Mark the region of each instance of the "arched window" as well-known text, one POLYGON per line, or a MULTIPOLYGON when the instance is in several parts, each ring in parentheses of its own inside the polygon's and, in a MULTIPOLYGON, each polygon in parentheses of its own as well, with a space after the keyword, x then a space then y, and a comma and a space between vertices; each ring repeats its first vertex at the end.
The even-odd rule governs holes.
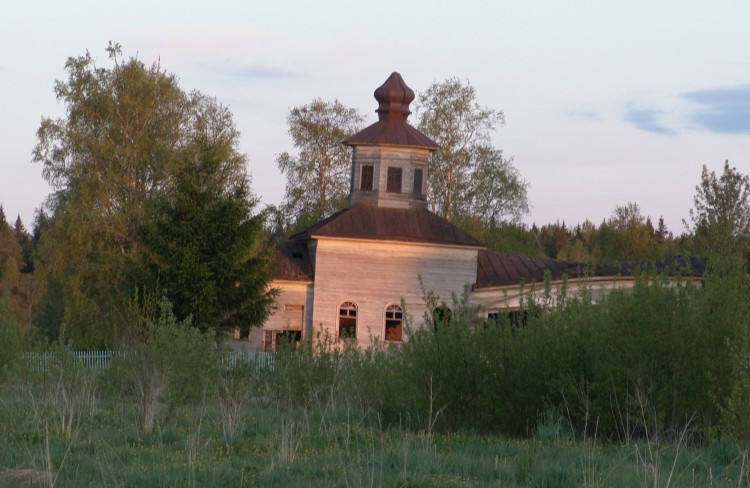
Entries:
POLYGON ((338 323, 339 337, 346 338, 356 338, 357 322, 357 305, 352 302, 343 302, 339 308, 338 323))
POLYGON ((391 304, 386 308, 385 319, 385 341, 402 341, 403 337, 403 312, 401 307, 395 304, 391 304))

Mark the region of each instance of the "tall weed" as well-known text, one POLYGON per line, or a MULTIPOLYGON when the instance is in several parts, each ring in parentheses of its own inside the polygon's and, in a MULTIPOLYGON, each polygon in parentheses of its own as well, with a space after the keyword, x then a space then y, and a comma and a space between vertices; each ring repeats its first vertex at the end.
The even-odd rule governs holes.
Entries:
POLYGON ((166 405, 170 411, 180 405, 197 403, 203 400, 209 392, 213 392, 217 384, 218 366, 213 337, 191 326, 190 318, 179 322, 174 316, 171 305, 165 298, 157 303, 156 313, 147 306, 135 311, 132 317, 139 324, 125 355, 116 362, 111 370, 112 377, 121 385, 121 390, 136 396, 140 407, 142 431, 148 435, 152 430, 161 406, 166 405))

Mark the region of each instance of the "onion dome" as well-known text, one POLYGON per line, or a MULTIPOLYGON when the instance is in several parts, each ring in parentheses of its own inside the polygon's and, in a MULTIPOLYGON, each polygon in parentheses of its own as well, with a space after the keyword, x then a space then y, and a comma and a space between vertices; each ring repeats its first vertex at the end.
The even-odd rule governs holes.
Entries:
POLYGON ((385 82, 380 87, 375 90, 374 95, 379 104, 377 112, 381 121, 388 120, 405 120, 410 113, 409 104, 414 100, 415 96, 414 92, 407 86, 399 73, 393 72, 385 82))

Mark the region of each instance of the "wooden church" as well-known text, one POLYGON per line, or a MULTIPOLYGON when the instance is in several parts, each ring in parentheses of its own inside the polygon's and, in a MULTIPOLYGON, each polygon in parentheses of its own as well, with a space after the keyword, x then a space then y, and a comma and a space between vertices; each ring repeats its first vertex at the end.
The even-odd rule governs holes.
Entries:
POLYGON ((621 267, 601 265, 581 276, 585 265, 537 257, 491 252, 469 234, 428 210, 425 184, 427 180, 430 153, 438 149, 438 145, 406 122, 415 94, 395 71, 374 93, 378 106, 378 121, 342 142, 353 149, 348 207, 295 235, 277 249, 277 268, 271 286, 280 290, 275 311, 261 329, 253 329, 248 338, 233 344, 249 350, 273 350, 282 338, 297 340, 313 338, 320 332, 357 341, 360 347, 367 347, 375 340, 396 343, 407 340, 402 303, 418 324, 425 310, 422 289, 431 291, 450 304, 452 294, 461 295, 468 286, 473 302, 480 305, 485 317, 519 310, 523 303, 522 297, 533 291, 532 283, 542 283, 546 271, 551 277, 553 287, 559 287, 565 276, 570 293, 575 293, 584 278, 594 297, 615 288, 633 286, 632 273, 621 267))

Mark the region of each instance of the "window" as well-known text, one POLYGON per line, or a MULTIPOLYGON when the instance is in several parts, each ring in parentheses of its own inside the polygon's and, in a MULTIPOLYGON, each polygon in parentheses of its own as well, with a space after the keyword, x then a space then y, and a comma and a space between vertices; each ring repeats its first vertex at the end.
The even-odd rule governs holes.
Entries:
POLYGON ((388 167, 387 178, 387 184, 386 191, 388 192, 401 193, 402 172, 402 168, 396 167, 388 167))
POLYGON ((447 305, 443 304, 433 310, 433 326, 435 330, 443 326, 450 324, 452 316, 452 311, 447 305))
POLYGON ((413 194, 418 195, 422 195, 422 189, 423 169, 415 169, 414 172, 413 190, 413 194))
POLYGON ((509 325, 515 329, 517 328, 527 326, 529 317, 528 310, 522 310, 497 311, 488 313, 487 323, 493 325, 509 325))
POLYGON ((402 308, 398 305, 393 304, 386 307, 385 322, 385 341, 402 341, 403 335, 403 313, 402 308))
POLYGON ((352 302, 343 302, 339 308, 339 336, 345 338, 356 338, 357 320, 357 306, 352 302))
POLYGON ((282 332, 277 332, 275 338, 275 350, 281 349, 282 350, 288 350, 297 349, 301 341, 302 335, 301 331, 284 331, 282 332))
POLYGON ((301 331, 291 331, 265 330, 263 336, 262 351, 267 352, 282 350, 290 350, 295 349, 298 347, 302 337, 301 331))
POLYGON ((374 167, 371 165, 361 165, 361 180, 360 191, 372 191, 373 187, 373 179, 374 167))
POLYGON ((301 331, 303 327, 304 307, 303 305, 299 305, 285 304, 282 319, 282 326, 284 330, 290 330, 301 331))
POLYGON ((233 338, 236 340, 245 340, 249 339, 250 331, 250 327, 234 327, 233 332, 233 338))

